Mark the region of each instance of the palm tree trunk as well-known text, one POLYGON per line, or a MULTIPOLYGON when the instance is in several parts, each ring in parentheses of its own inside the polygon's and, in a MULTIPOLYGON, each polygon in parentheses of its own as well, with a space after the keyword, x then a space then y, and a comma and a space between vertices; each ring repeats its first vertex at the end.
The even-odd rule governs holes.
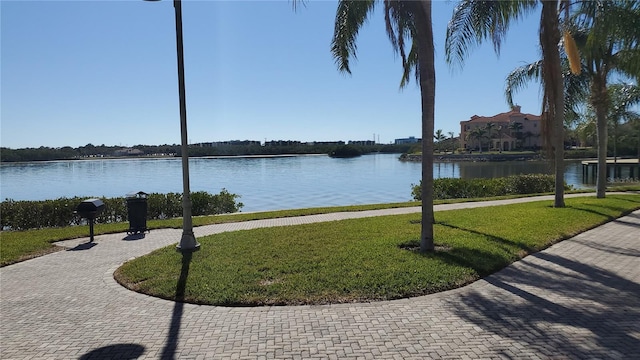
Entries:
POLYGON ((607 98, 606 81, 602 81, 601 77, 598 73, 594 78, 592 86, 591 102, 596 114, 597 139, 598 145, 598 160, 597 169, 596 192, 597 198, 605 198, 607 177, 607 157, 608 133, 606 117, 607 107, 607 98))
POLYGON ((419 79, 421 92, 422 116, 422 212, 420 252, 434 251, 434 236, 433 227, 434 221, 433 198, 433 148, 434 120, 435 114, 434 110, 435 100, 435 68, 433 35, 431 11, 431 0, 414 3, 416 19, 417 37, 413 40, 418 42, 419 79))
POLYGON ((614 131, 613 138, 614 143, 613 144, 613 154, 614 158, 613 171, 613 179, 617 179, 617 144, 618 124, 618 120, 614 119, 615 121, 613 131, 614 131))
POLYGON ((564 116, 564 95, 562 71, 559 51, 557 46, 561 37, 559 29, 558 16, 558 1, 542 1, 541 33, 540 37, 544 63, 543 79, 547 101, 552 131, 551 136, 552 146, 554 150, 555 198, 554 201, 554 207, 564 207, 564 128, 563 124, 564 116))

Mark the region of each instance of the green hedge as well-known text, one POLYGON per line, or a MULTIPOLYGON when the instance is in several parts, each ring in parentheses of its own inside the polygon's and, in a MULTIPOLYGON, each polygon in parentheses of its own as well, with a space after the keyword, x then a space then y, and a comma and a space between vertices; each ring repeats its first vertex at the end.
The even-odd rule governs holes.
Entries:
MULTIPOLYGON (((40 201, 16 201, 8 199, 0 203, 0 223, 3 230, 22 230, 55 227, 61 227, 84 224, 86 220, 80 218, 75 212, 77 205, 87 198, 74 197, 40 201)), ((202 191, 191 193, 192 211, 193 216, 231 213, 239 211, 244 205, 236 200, 239 195, 229 193, 225 188, 218 194, 212 194, 202 191)), ((147 219, 162 219, 182 217, 182 194, 176 193, 161 194, 153 193, 147 196, 147 219)), ((126 222, 128 213, 126 197, 110 198, 101 198, 105 205, 105 210, 95 219, 95 223, 107 223, 126 222)))
MULTIPOLYGON (((554 175, 534 174, 532 175, 516 175, 504 178, 494 178, 490 179, 480 178, 469 179, 449 178, 440 178, 434 180, 434 200, 466 198, 477 198, 498 196, 516 194, 530 194, 552 192, 555 190, 555 180, 554 175)), ((416 201, 421 201, 421 194, 422 180, 419 185, 412 185, 412 196, 416 201)))

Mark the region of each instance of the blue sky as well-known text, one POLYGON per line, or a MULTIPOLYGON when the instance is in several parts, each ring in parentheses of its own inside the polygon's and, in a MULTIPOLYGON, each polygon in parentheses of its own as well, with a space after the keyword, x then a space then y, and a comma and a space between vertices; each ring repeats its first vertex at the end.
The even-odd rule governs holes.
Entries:
MULTIPOLYGON (((384 29, 383 15, 380 7, 361 31, 358 40, 358 59, 352 63, 352 76, 338 72, 329 50, 336 8, 336 1, 311 1, 294 12, 289 1, 196 1, 184 0, 183 15, 188 131, 189 143, 231 140, 259 140, 342 141, 374 139, 386 144, 397 138, 421 135, 419 90, 415 82, 400 91, 401 61, 393 52, 384 29)), ((80 146, 90 143, 122 146, 172 144, 180 143, 173 1, 11 1, 1 0, 1 146, 10 148, 80 146)), ((449 67, 444 60, 445 31, 456 1, 435 1, 433 5, 437 76, 435 128, 458 135, 460 121, 467 120, 474 114, 488 116, 508 110, 504 95, 504 79, 512 69, 539 58, 538 31, 539 13, 533 13, 512 28, 498 58, 489 42, 474 50, 462 69, 449 67)), ((528 113, 540 113, 540 92, 537 83, 516 95, 516 102, 528 113)))

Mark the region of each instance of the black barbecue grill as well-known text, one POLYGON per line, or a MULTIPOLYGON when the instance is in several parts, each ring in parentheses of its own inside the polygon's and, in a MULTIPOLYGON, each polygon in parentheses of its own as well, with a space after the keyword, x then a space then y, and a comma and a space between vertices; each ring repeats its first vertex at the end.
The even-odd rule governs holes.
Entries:
POLYGON ((99 199, 88 199, 83 201, 78 205, 76 209, 76 213, 82 218, 87 219, 90 227, 90 241, 93 242, 94 238, 94 224, 95 218, 103 212, 105 208, 105 205, 103 201, 99 199))

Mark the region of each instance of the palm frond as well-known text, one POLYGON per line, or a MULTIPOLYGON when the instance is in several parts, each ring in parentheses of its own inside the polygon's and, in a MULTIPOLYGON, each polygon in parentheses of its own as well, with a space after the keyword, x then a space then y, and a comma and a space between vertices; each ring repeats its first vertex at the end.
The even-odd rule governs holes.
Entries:
POLYGON ((485 40, 490 39, 497 54, 499 54, 501 45, 511 23, 518 20, 536 7, 537 1, 532 0, 512 1, 492 1, 464 0, 454 9, 452 18, 447 27, 445 45, 445 57, 447 62, 451 64, 455 63, 461 66, 473 47, 477 46, 485 40))
POLYGON ((611 110, 613 114, 621 114, 629 111, 629 108, 637 104, 640 104, 640 86, 633 84, 618 83, 607 86, 607 89, 611 103, 611 110))
POLYGON ((612 55, 611 61, 615 66, 615 70, 621 73, 636 79, 636 81, 640 81, 640 48, 636 47, 634 48, 630 48, 622 49, 612 55))
POLYGON ((529 82, 534 81, 538 82, 541 81, 543 60, 538 60, 538 61, 518 67, 509 73, 506 79, 505 94, 506 99, 510 107, 514 106, 513 98, 514 94, 524 88, 529 82))
POLYGON ((359 30, 366 22, 369 15, 374 10, 375 0, 341 0, 338 4, 335 21, 334 33, 331 44, 331 52, 340 71, 351 73, 349 64, 351 58, 357 59, 357 47, 356 40, 359 30))
POLYGON ((407 57, 405 64, 403 64, 403 73, 402 78, 400 84, 400 88, 404 88, 409 84, 412 70, 417 84, 419 81, 419 64, 418 51, 417 44, 414 42, 410 51, 407 57))
POLYGON ((640 59, 636 50, 640 41, 640 0, 617 0, 613 1, 598 0, 594 1, 584 1, 577 4, 571 20, 582 33, 582 40, 577 41, 583 55, 593 72, 614 69, 622 71, 632 76, 640 75, 640 59))
POLYGON ((569 69, 568 59, 564 58, 562 61, 564 84, 564 92, 565 100, 564 105, 565 123, 574 123, 581 117, 581 113, 580 109, 585 106, 589 99, 590 89, 590 78, 586 68, 582 63, 582 70, 579 75, 572 73, 569 69))
POLYGON ((292 7, 293 11, 297 11, 299 5, 301 5, 304 7, 306 7, 307 0, 291 0, 292 7))
POLYGON ((405 87, 409 82, 411 72, 414 71, 417 81, 418 77, 418 51, 417 44, 414 40, 417 36, 414 12, 420 10, 415 7, 416 3, 394 0, 384 0, 386 31, 395 52, 399 54, 402 60, 403 72, 400 84, 400 88, 405 87), (409 53, 406 52, 406 41, 411 40, 411 47, 409 53))

